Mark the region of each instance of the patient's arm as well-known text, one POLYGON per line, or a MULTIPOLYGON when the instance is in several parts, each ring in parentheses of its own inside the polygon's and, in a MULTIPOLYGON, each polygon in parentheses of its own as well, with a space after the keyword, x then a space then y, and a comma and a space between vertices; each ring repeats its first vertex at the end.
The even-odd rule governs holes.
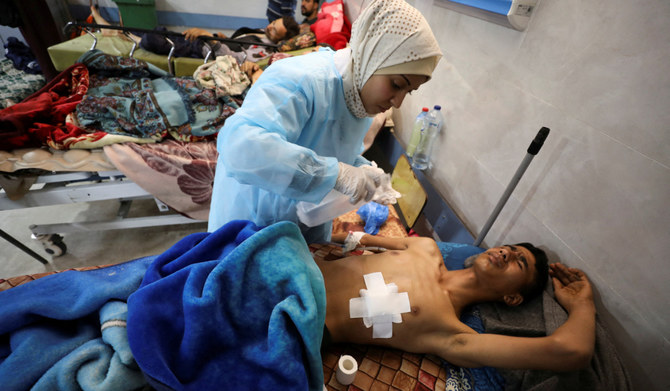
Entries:
POLYGON ((206 30, 199 28, 194 28, 196 27, 185 30, 182 34, 183 34, 187 40, 192 41, 196 40, 198 37, 203 36, 207 36, 211 37, 215 35, 214 34, 206 30))
POLYGON ((569 313, 567 321, 547 337, 532 338, 514 337, 490 334, 461 333, 446 337, 444 343, 436 353, 454 364, 468 367, 491 366, 500 368, 539 369, 562 371, 579 369, 588 365, 593 354, 595 342, 595 310, 590 283, 582 271, 559 264, 552 264, 550 272, 553 282, 557 300, 569 313))
MULTIPOLYGON (((360 238, 360 246, 381 247, 390 250, 406 250, 410 248, 422 248, 430 246, 430 250, 434 247, 437 248, 434 240, 430 238, 420 237, 388 237, 365 234, 360 238)), ((336 233, 331 236, 332 241, 339 243, 344 243, 348 233, 336 233)))

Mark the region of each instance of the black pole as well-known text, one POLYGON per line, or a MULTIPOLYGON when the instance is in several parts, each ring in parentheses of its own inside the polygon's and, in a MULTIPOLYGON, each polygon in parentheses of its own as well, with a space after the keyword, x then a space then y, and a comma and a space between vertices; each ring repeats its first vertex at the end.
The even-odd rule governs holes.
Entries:
POLYGON ((488 232, 502 209, 532 160, 541 148, 549 133, 550 129, 546 127, 542 127, 538 132, 534 139, 531 143, 527 150, 527 154, 524 158, 520 166, 517 170, 491 215, 473 244, 479 246, 488 232))
POLYGON ((10 235, 4 231, 5 230, 0 229, 0 236, 15 246, 45 265, 49 263, 47 260, 27 247, 10 235))

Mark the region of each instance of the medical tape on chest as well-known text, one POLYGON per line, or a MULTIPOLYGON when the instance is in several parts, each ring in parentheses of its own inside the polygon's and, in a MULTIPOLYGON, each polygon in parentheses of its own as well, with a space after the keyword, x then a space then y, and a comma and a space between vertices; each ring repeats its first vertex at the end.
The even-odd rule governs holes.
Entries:
POLYGON ((406 313, 411 311, 409 299, 407 292, 398 293, 398 286, 394 283, 386 284, 381 272, 377 272, 363 275, 367 289, 360 289, 360 297, 350 299, 350 318, 363 318, 364 325, 368 328, 373 327, 373 338, 392 338, 392 323, 402 323, 401 313, 406 313))

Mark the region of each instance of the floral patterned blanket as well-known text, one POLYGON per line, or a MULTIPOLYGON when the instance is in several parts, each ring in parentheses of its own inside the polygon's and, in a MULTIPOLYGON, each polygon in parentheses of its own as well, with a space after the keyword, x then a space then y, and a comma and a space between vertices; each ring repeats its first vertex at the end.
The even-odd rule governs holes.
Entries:
POLYGON ((61 73, 50 83, 21 102, 0 111, 0 150, 46 146, 56 149, 90 149, 121 142, 153 143, 169 137, 176 140, 193 142, 213 138, 224 123, 225 119, 234 113, 241 103, 243 96, 218 96, 213 88, 205 88, 193 77, 171 77, 159 68, 140 60, 104 54, 96 49, 83 54, 79 62, 61 73))
POLYGON ((104 147, 104 152, 107 157, 119 170, 145 190, 175 210, 191 218, 199 220, 207 220, 208 218, 215 168, 218 155, 214 141, 186 142, 171 140, 166 140, 156 144, 138 144, 134 143, 114 144, 104 147))

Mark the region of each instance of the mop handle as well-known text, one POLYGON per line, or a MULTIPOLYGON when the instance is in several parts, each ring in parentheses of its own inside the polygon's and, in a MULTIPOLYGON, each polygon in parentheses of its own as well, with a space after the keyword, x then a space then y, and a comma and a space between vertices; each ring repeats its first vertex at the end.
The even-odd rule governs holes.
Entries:
POLYGON ((523 160, 492 213, 478 236, 473 244, 473 245, 478 246, 480 245, 513 191, 530 163, 534 157, 538 153, 549 133, 550 129, 546 127, 542 127, 538 132, 528 148, 527 153, 523 160))

